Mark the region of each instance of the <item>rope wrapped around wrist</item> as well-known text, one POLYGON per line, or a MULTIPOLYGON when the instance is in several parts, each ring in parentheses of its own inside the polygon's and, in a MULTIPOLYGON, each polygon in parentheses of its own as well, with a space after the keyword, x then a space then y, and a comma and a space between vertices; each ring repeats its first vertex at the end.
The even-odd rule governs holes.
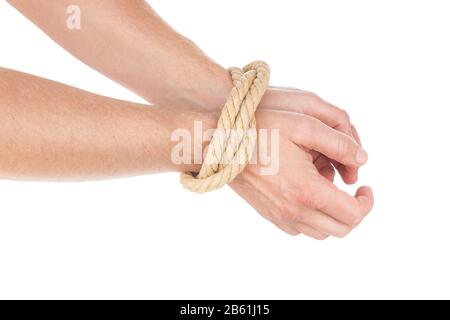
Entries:
POLYGON ((229 69, 234 86, 223 108, 213 136, 209 144, 207 152, 199 174, 189 173, 182 173, 180 180, 183 186, 190 191, 199 193, 208 192, 220 188, 234 180, 244 169, 252 157, 257 138, 255 112, 264 94, 268 87, 270 75, 270 68, 265 62, 257 61, 246 66, 242 69, 233 67, 229 69))

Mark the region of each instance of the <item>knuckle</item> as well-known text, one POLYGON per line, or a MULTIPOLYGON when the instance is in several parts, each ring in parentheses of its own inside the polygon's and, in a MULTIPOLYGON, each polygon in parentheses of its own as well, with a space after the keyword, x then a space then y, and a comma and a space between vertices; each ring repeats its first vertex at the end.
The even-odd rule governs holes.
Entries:
POLYGON ((295 221, 301 221, 299 222, 307 221, 310 215, 307 211, 300 207, 296 213, 295 218, 294 216, 295 221))
POLYGON ((341 159, 347 156, 349 152, 350 148, 350 144, 349 140, 344 137, 339 137, 337 141, 337 155, 338 159, 341 159))
POLYGON ((322 192, 322 187, 320 181, 321 177, 319 175, 316 177, 311 177, 302 181, 300 186, 296 194, 297 200, 299 205, 309 208, 315 209, 322 210, 325 205, 327 204, 328 200, 327 193, 322 192))
POLYGON ((279 221, 292 221, 293 219, 293 211, 289 204, 285 204, 287 205, 282 205, 280 209, 274 214, 274 217, 279 221))
POLYGON ((322 102, 320 101, 322 100, 316 93, 309 91, 305 91, 304 93, 306 97, 310 100, 310 102, 315 104, 316 103, 322 102))
POLYGON ((362 221, 364 217, 364 215, 356 209, 351 209, 347 214, 347 221, 346 225, 351 229, 352 229, 358 226, 362 221))
POLYGON ((304 209, 303 211, 301 207, 297 207, 290 204, 283 206, 279 211, 277 215, 277 218, 279 221, 292 222, 304 221, 307 217, 308 215, 304 209))
MULTIPOLYGON (((317 192, 314 192, 314 187, 310 187, 306 190, 300 191, 297 196, 298 201, 300 205, 310 208, 319 209, 322 207, 322 202, 320 197, 319 197, 317 192)), ((306 215, 305 210, 300 210, 300 212, 303 212, 303 216, 305 216, 306 215)))
POLYGON ((350 116, 348 112, 342 109, 339 109, 338 107, 339 112, 339 116, 341 120, 341 122, 346 123, 350 123, 350 116))
POLYGON ((312 127, 310 121, 308 121, 308 118, 303 115, 299 115, 296 117, 295 126, 299 132, 302 132, 302 134, 308 134, 312 129, 312 127))

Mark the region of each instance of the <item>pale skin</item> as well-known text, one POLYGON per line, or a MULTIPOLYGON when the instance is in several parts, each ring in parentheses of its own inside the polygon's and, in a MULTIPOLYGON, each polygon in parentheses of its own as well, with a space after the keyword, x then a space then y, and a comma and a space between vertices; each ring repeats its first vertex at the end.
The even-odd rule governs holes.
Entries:
MULTIPOLYGON (((29 75, 0 68, 0 148, 7 151, 0 158, 0 175, 5 178, 20 179, 84 180, 171 171, 197 171, 198 165, 174 165, 170 159, 170 133, 177 128, 192 128, 194 120, 203 120, 205 130, 214 127, 219 112, 231 88, 231 83, 227 71, 209 58, 194 44, 176 32, 155 13, 144 1, 116 0, 79 1, 13 0, 9 2, 62 46, 79 59, 158 106, 140 105, 100 96, 29 75), (67 7, 74 4, 82 9, 82 29, 70 30, 66 27, 67 7)), ((272 176, 260 176, 259 164, 250 165, 230 186, 266 218, 291 235, 302 233, 316 239, 324 239, 330 236, 343 237, 362 221, 373 206, 373 195, 370 187, 362 187, 352 196, 338 189, 333 183, 336 167, 345 183, 356 183, 358 170, 367 160, 367 153, 363 150, 357 133, 346 112, 324 101, 314 94, 296 89, 270 88, 263 99, 257 114, 258 128, 280 129, 280 172, 272 176)))

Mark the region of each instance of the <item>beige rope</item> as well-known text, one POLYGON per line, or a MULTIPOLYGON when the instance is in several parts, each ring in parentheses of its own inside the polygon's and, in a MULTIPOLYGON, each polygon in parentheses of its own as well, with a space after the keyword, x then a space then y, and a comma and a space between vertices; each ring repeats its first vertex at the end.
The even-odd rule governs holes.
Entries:
POLYGON ((217 126, 208 148, 203 164, 199 173, 181 173, 181 182, 185 188, 191 191, 200 193, 215 190, 234 180, 237 175, 241 173, 247 164, 251 160, 256 142, 256 127, 255 112, 269 84, 270 68, 265 62, 257 61, 246 66, 242 69, 233 67, 229 69, 234 86, 221 113, 217 126))

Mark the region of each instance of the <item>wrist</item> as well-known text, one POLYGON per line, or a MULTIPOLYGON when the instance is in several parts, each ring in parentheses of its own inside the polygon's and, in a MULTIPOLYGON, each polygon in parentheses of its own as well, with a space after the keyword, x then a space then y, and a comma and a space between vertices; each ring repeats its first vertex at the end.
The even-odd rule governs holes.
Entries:
POLYGON ((214 112, 180 111, 173 110, 168 117, 170 119, 166 128, 166 135, 168 143, 168 147, 166 151, 170 171, 179 172, 199 172, 203 161, 203 153, 209 143, 209 139, 217 125, 217 121, 219 114, 214 112))
POLYGON ((208 83, 205 87, 200 94, 200 98, 198 102, 199 109, 204 111, 220 113, 233 87, 233 84, 229 74, 228 70, 218 65, 216 65, 211 67, 210 72, 208 83))
POLYGON ((207 63, 203 63, 201 67, 195 68, 202 71, 196 71, 196 76, 189 79, 184 87, 177 90, 178 96, 178 100, 177 105, 182 105, 184 109, 201 112, 205 112, 220 113, 230 93, 233 86, 229 73, 226 69, 211 61, 207 63))

